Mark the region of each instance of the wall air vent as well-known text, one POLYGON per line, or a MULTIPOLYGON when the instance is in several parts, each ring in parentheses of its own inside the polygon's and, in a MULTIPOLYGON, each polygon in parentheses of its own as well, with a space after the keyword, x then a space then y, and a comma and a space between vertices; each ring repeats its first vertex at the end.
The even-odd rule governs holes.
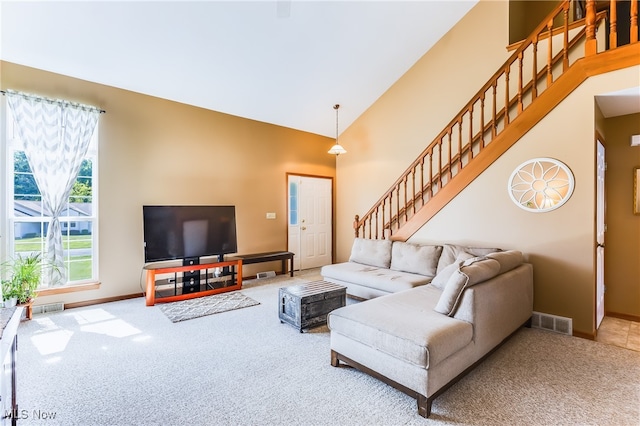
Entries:
POLYGON ((276 275, 274 271, 266 271, 264 272, 258 272, 257 274, 257 278, 259 279, 272 278, 276 276, 276 275))
POLYGON ((42 305, 36 305, 32 307, 32 314, 40 314, 53 312, 62 311, 64 310, 64 303, 60 302, 56 302, 58 303, 54 303, 42 305))
POLYGON ((532 327, 551 331, 572 336, 572 320, 573 319, 534 311, 532 317, 532 327))

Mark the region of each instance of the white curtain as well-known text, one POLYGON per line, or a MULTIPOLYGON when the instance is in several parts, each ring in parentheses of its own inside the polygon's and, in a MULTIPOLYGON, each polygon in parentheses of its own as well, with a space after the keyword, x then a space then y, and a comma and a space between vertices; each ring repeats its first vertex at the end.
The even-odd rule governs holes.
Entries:
POLYGON ((67 272, 64 266, 64 259, 61 228, 59 218, 65 207, 90 143, 100 112, 97 108, 65 101, 48 99, 7 90, 6 95, 15 121, 19 138, 22 142, 27 159, 42 197, 44 214, 52 218, 47 231, 45 258, 52 266, 50 276, 45 278, 49 286, 62 285, 66 283, 67 272))

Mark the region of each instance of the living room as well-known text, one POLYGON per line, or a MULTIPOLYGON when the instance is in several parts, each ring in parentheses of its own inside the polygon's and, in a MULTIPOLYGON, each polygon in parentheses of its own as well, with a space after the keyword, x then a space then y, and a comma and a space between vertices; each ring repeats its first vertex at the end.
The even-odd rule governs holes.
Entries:
MULTIPOLYGON (((341 133, 340 140, 355 154, 335 158, 325 155, 330 138, 210 111, 7 62, 2 63, 2 87, 98 105, 108 112, 100 118, 100 186, 101 224, 99 269, 101 288, 41 298, 42 303, 62 302, 69 304, 138 294, 142 256, 141 206, 145 204, 180 203, 236 204, 238 211, 239 247, 247 253, 286 248, 286 195, 281 181, 287 172, 328 177, 335 180, 335 240, 334 261, 346 260, 351 246, 353 215, 363 214, 424 146, 424 138, 440 129, 509 55, 505 47, 511 43, 510 14, 514 13, 508 2, 480 2, 440 41, 355 122, 341 133), (157 167, 170 159, 183 157, 185 152, 199 152, 190 158, 190 173, 178 167, 157 167), (452 88, 442 100, 431 102, 431 96, 415 96, 414 93, 439 93, 441 87, 452 88), (466 64, 474 64, 474 73, 460 75, 466 64), (276 212, 276 220, 265 220, 264 212, 276 212), (366 173, 367 167, 376 167, 376 174, 366 173), (216 182, 203 190, 201 182, 216 182)), ((628 69, 591 79, 588 86, 562 105, 572 113, 556 111, 524 138, 533 142, 518 144, 508 163, 504 157, 492 167, 491 181, 473 185, 498 188, 499 199, 471 186, 456 203, 462 207, 449 206, 412 239, 418 241, 441 240, 464 243, 480 242, 521 249, 530 255, 536 265, 536 310, 573 319, 575 332, 594 338, 595 332, 593 289, 592 216, 594 195, 592 189, 593 155, 581 145, 593 141, 594 128, 600 130, 610 146, 608 192, 609 235, 606 247, 614 253, 606 257, 607 291, 606 311, 637 319, 640 315, 637 279, 628 279, 637 275, 624 253, 634 258, 639 246, 626 237, 639 220, 628 211, 632 182, 625 174, 639 153, 626 142, 631 135, 638 133, 636 116, 604 118, 598 108, 595 96, 637 86, 636 69, 628 69), (519 163, 534 156, 569 157, 578 183, 574 196, 562 210, 542 215, 528 215, 512 207, 502 188, 511 170, 519 163), (449 220, 451 209, 455 217, 463 217, 468 205, 474 205, 474 220, 449 220), (568 116, 582 118, 567 121, 568 116), (471 223, 485 223, 480 228, 471 223)), ((256 268, 249 268, 248 275, 255 274, 256 268)))
MULTIPOLYGON (((365 213, 430 140, 506 59, 510 43, 510 2, 481 1, 431 50, 339 136, 349 153, 336 159, 326 153, 334 138, 233 116, 5 61, 0 63, 0 87, 96 105, 107 111, 100 118, 100 207, 99 288, 38 297, 38 303, 64 302, 68 307, 141 295, 142 247, 142 204, 235 204, 238 217, 238 246, 249 253, 286 248, 286 206, 285 175, 291 173, 328 177, 335 181, 334 262, 348 259, 353 237, 353 215, 365 213), (276 212, 276 220, 265 219, 265 212, 276 212), (175 165, 176 158, 188 166, 175 165)), ((640 273, 632 266, 640 251, 638 235, 639 219, 629 209, 633 187, 630 170, 640 162, 638 147, 629 147, 629 136, 640 133, 638 113, 606 118, 598 108, 597 97, 638 85, 638 66, 591 78, 411 239, 416 242, 443 241, 521 249, 535 266, 535 310, 573 319, 575 334, 594 339, 596 333, 594 283, 594 133, 596 129, 606 138, 609 163, 608 194, 609 233, 607 243, 607 311, 622 317, 640 319, 640 273), (576 191, 564 208, 545 214, 528 214, 512 205, 505 190, 509 173, 524 160, 538 156, 557 157, 568 164, 577 178, 576 191)), ((247 268, 247 275, 255 275, 261 268, 247 268)), ((329 104, 327 113, 329 122, 333 119, 329 104)))

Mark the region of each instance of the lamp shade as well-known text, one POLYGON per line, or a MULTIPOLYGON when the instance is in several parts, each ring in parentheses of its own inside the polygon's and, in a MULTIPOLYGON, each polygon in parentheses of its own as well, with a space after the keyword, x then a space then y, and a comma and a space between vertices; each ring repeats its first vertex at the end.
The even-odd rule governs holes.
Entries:
POLYGON ((332 146, 330 150, 327 152, 330 154, 336 155, 337 156, 341 154, 345 154, 347 152, 340 144, 336 143, 336 144, 332 146))

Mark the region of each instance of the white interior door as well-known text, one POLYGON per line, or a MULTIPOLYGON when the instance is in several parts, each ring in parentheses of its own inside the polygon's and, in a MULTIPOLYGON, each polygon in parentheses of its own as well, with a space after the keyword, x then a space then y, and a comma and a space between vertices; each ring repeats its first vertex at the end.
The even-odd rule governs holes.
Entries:
POLYGON ((289 175, 288 180, 289 203, 288 250, 295 253, 294 262, 294 269, 302 270, 319 267, 332 263, 332 179, 294 175, 289 175))
POLYGON ((605 240, 606 225, 605 180, 606 163, 605 160, 605 146, 599 141, 597 141, 597 182, 596 205, 597 209, 596 216, 596 290, 596 329, 599 327, 605 315, 605 305, 604 301, 605 293, 604 270, 605 240))

